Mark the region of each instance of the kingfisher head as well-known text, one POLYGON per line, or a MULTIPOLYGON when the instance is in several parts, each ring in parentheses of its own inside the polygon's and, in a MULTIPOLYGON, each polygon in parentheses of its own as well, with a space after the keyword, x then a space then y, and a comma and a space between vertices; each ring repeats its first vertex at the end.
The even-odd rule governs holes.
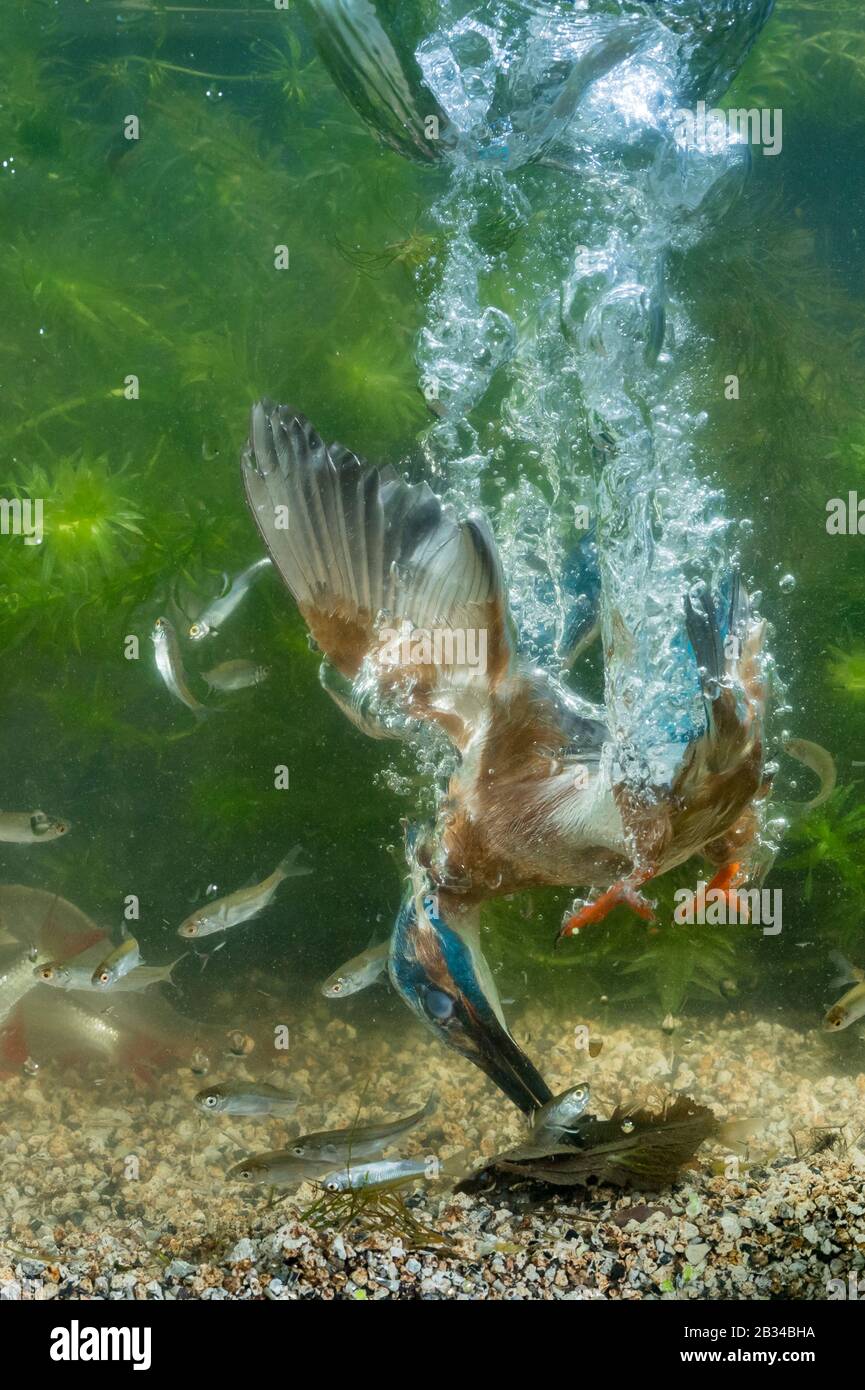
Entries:
POLYGON ((518 1107, 529 1115, 550 1098, 551 1092, 527 1056, 521 1050, 507 1030, 491 974, 478 945, 477 913, 464 913, 457 927, 444 921, 437 894, 416 885, 404 901, 394 929, 389 960, 389 975, 396 990, 427 1027, 445 1043, 479 1066, 518 1107))

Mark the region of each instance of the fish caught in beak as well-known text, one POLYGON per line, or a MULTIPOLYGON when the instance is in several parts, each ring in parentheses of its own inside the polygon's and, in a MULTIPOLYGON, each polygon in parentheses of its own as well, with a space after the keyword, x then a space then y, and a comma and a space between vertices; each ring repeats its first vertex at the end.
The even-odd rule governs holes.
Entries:
POLYGON ((532 1063, 508 1032, 492 977, 478 945, 478 912, 465 912, 458 928, 443 921, 437 896, 432 892, 408 893, 394 927, 389 960, 389 975, 396 990, 424 1024, 445 1043, 479 1066, 516 1106, 529 1115, 551 1098, 551 1092, 532 1063))

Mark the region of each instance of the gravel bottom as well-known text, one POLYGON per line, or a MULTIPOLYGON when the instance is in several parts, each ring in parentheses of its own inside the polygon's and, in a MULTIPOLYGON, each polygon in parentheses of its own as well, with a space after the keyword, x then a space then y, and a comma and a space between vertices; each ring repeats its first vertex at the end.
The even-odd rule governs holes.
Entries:
POLYGON ((674 1188, 658 1194, 606 1189, 561 1194, 541 1209, 515 1210, 438 1186, 418 1186, 407 1199, 416 1218, 445 1237, 447 1248, 408 1248, 394 1235, 314 1229, 302 1216, 320 1191, 308 1184, 269 1205, 266 1191, 225 1185, 224 1172, 245 1153, 283 1147, 295 1133, 352 1123, 361 1097, 364 1117, 394 1117, 422 1102, 435 1088, 439 1108, 392 1152, 449 1159, 465 1151, 468 1170, 521 1138, 523 1119, 474 1068, 409 1026, 364 1030, 322 1012, 296 1021, 289 1054, 262 1072, 260 1045, 248 1059, 222 1058, 207 1079, 253 1076, 295 1085, 303 1097, 292 1121, 200 1116, 191 1099, 205 1082, 185 1065, 147 1084, 97 1065, 0 1077, 0 1300, 170 1299, 823 1299, 832 1296, 832 1279, 865 1278, 865 1074, 822 1035, 738 1015, 682 1027, 671 1039, 654 1027, 607 1025, 528 1009, 515 1030, 556 1090, 589 1079, 595 1113, 607 1115, 618 1101, 685 1093, 710 1105, 721 1118, 759 1117, 760 1128, 740 1151, 707 1144, 674 1188), (575 1028, 584 1024, 604 1044, 596 1059, 574 1049, 575 1028))

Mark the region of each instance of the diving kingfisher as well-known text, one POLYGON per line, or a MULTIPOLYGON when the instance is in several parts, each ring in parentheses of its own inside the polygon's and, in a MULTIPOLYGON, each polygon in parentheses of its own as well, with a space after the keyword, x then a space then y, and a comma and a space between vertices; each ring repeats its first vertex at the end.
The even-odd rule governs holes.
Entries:
MULTIPOLYGON (((624 903, 648 921, 653 909, 641 891, 650 880, 701 852, 719 869, 710 886, 731 893, 746 874, 769 781, 763 766, 764 630, 735 574, 714 595, 706 585, 693 585, 669 620, 682 626, 682 661, 688 664, 702 717, 670 737, 669 778, 634 778, 629 750, 618 745, 612 712, 564 687, 558 673, 596 630, 599 582, 590 558, 593 540, 584 539, 564 589, 572 598, 565 650, 548 663, 539 660, 538 636, 518 633, 495 539, 483 513, 460 516, 424 483, 408 484, 391 467, 376 468, 339 443, 327 445, 301 413, 263 400, 252 408, 250 436, 240 463, 248 503, 269 552, 324 657, 321 678, 325 689, 359 729, 375 738, 414 738, 435 732, 450 744, 456 765, 431 827, 408 832, 410 886, 397 918, 390 947, 389 975, 400 996, 441 1040, 478 1064, 527 1115, 550 1099, 551 1091, 508 1031, 489 969, 479 947, 479 908, 487 898, 545 884, 603 891, 566 919, 561 935, 570 935, 624 903)), ((606 666, 624 655, 606 647, 606 666)))

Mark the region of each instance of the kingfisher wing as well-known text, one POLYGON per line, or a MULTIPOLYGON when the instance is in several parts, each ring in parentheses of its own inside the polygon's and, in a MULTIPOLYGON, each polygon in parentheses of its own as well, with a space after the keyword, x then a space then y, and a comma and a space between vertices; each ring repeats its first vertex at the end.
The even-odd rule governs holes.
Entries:
POLYGON ((496 686, 506 677, 514 661, 510 621, 497 545, 484 515, 477 513, 461 519, 423 483, 409 485, 390 468, 380 470, 338 443, 327 446, 306 418, 290 408, 263 401, 253 407, 249 440, 242 457, 242 470, 248 503, 268 550, 325 657, 344 679, 364 685, 408 718, 431 721, 443 727, 458 747, 464 746, 496 686))

